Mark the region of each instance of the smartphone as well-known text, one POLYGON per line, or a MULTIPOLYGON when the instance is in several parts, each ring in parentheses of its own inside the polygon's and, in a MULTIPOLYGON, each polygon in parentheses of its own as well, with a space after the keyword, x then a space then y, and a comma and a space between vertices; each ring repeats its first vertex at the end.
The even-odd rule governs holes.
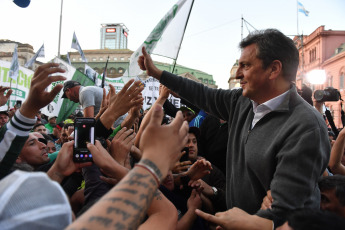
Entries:
POLYGON ((21 100, 17 100, 15 106, 18 110, 21 106, 22 104, 22 101, 21 100))
POLYGON ((92 162, 92 156, 91 152, 87 149, 87 143, 91 143, 94 144, 95 142, 95 138, 94 134, 95 132, 95 119, 93 118, 75 118, 74 125, 74 139, 73 158, 74 162, 92 162))
POLYGON ((185 151, 186 153, 183 155, 182 156, 180 159, 180 162, 187 161, 189 161, 189 148, 188 147, 184 147, 181 151, 181 152, 185 151))

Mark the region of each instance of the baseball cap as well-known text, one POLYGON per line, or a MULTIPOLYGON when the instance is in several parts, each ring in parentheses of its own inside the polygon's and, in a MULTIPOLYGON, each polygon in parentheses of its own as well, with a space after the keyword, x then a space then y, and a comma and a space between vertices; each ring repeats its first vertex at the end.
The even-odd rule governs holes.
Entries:
POLYGON ((8 111, 6 110, 2 111, 0 111, 0 114, 4 114, 8 116, 9 116, 8 111))
POLYGON ((63 93, 62 98, 67 98, 65 92, 66 90, 74 87, 77 86, 82 85, 78 82, 73 80, 68 80, 70 81, 66 81, 64 84, 63 89, 63 93))
POLYGON ((17 229, 21 230, 28 229, 64 229, 72 222, 72 213, 70 205, 66 195, 61 186, 56 182, 49 179, 46 173, 38 172, 26 172, 17 170, 12 173, 0 181, 0 210, 1 216, 0 223, 1 229, 17 229))
POLYGON ((57 116, 49 116, 48 119, 48 121, 53 118, 57 118, 57 116))

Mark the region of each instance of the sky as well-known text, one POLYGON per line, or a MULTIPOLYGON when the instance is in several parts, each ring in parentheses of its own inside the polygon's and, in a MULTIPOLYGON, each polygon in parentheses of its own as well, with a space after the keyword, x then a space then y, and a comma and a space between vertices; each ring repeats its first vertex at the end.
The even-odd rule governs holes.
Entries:
MULTIPOLYGON (((294 35, 298 33, 308 35, 320 26, 325 24, 325 29, 340 30, 345 30, 345 0, 299 0, 310 13, 308 17, 298 12, 298 23, 299 31, 297 31, 297 0, 195 0, 177 61, 178 64, 197 69, 212 75, 219 88, 228 88, 228 80, 230 76, 230 70, 232 66, 240 56, 238 45, 241 40, 241 21, 242 17, 256 29, 276 28, 288 35, 294 35)), ((175 0, 63 0, 63 6, 60 54, 76 50, 70 49, 74 30, 82 49, 100 49, 100 24, 105 23, 124 23, 129 30, 128 37, 128 48, 134 51, 140 46, 167 11, 178 1, 175 0)), ((31 0, 31 4, 26 8, 17 7, 11 0, 0 0, 0 39, 6 39, 31 44, 36 52, 44 42, 46 57, 37 60, 44 62, 48 61, 57 56, 58 50, 59 26, 60 20, 61 0, 31 0)), ((253 28, 243 24, 243 36, 245 37, 253 28)))

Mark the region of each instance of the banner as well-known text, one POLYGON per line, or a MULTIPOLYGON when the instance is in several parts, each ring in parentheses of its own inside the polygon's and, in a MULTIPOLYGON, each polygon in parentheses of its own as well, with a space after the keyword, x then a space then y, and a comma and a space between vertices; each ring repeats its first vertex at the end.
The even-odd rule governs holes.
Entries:
MULTIPOLYGON (((34 72, 31 70, 23 67, 19 67, 17 81, 16 81, 12 79, 12 82, 11 87, 13 91, 8 102, 10 104, 9 108, 13 108, 16 102, 16 100, 20 100, 23 102, 26 98, 28 94, 31 82, 34 72)), ((11 79, 9 75, 10 72, 11 62, 3 61, 0 60, 0 81, 1 86, 9 87, 10 85, 10 81, 11 79)), ((7 110, 9 105, 5 105, 0 107, 0 111, 7 110)))
POLYGON ((193 0, 181 0, 173 6, 169 11, 160 21, 153 30, 144 42, 135 52, 131 55, 129 68, 126 71, 123 76, 130 77, 136 77, 142 73, 137 63, 138 58, 142 55, 142 47, 144 46, 149 54, 158 54, 163 56, 172 58, 176 58, 182 37, 185 29, 186 23, 193 0), (170 23, 174 20, 177 15, 180 15, 178 22, 175 24, 174 28, 169 29, 169 34, 163 36, 163 34, 168 27, 170 23), (162 37, 164 38, 162 46, 156 51, 155 49, 157 45, 162 37), (184 5, 184 7, 183 14, 180 14, 180 11, 184 5))
MULTIPOLYGON (((143 105, 143 109, 145 110, 151 107, 157 99, 159 95, 159 88, 160 84, 158 80, 154 78, 150 77, 148 79, 144 81, 145 87, 142 93, 144 100, 143 105)), ((176 98, 171 95, 170 96, 168 99, 175 107, 180 108, 180 99, 178 98, 176 98)))

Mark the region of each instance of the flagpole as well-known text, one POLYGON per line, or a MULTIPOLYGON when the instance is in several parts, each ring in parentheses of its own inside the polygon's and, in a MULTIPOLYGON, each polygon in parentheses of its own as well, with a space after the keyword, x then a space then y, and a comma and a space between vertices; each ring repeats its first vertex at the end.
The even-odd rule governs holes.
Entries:
POLYGON ((61 0, 61 4, 60 19, 59 31, 59 35, 58 50, 58 56, 60 59, 60 50, 61 36, 62 19, 62 14, 63 4, 63 0, 61 0))
POLYGON ((107 67, 109 59, 109 56, 108 56, 105 68, 103 74, 101 86, 101 88, 104 88, 105 80, 105 76, 106 78, 105 74, 106 76, 107 67))
POLYGON ((193 0, 191 4, 190 10, 186 21, 186 25, 184 29, 182 37, 178 50, 176 57, 174 60, 173 69, 172 68, 172 72, 173 74, 175 69, 176 63, 176 61, 178 57, 181 46, 184 36, 186 29, 188 23, 192 8, 193 8, 194 0, 193 0))

